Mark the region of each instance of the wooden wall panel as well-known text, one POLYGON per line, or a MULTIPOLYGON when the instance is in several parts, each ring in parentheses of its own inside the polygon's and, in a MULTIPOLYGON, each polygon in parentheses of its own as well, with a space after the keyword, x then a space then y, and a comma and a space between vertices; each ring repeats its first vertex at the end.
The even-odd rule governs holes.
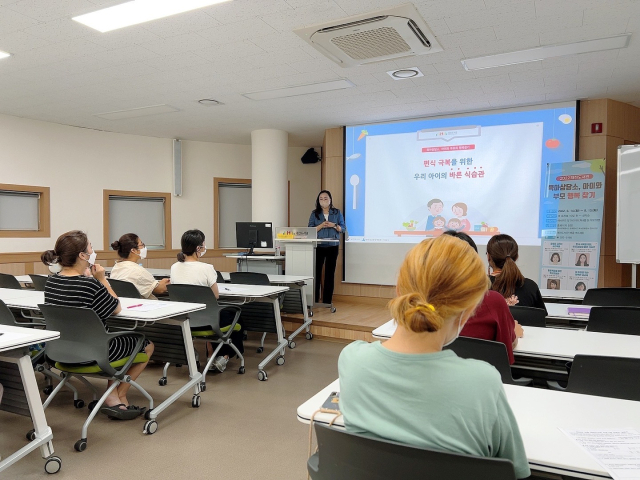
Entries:
POLYGON ((606 135, 607 121, 607 99, 598 99, 596 100, 588 100, 580 102, 580 115, 579 136, 582 137, 591 136, 591 123, 603 123, 603 132, 595 135, 606 135))
POLYGON ((8 263, 4 264, 0 264, 0 273, 8 274, 13 275, 23 275, 27 274, 25 267, 26 264, 22 263, 8 263))
POLYGON ((325 131, 325 142, 324 155, 327 157, 343 157, 344 153, 343 138, 344 135, 342 127, 335 128, 329 129, 325 131))

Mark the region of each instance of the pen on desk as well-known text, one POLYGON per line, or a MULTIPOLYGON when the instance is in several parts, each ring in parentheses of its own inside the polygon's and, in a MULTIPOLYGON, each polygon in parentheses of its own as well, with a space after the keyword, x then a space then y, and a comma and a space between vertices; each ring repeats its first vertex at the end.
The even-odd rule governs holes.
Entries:
POLYGON ((143 304, 135 304, 137 305, 132 305, 127 307, 128 309, 138 307, 143 306, 143 304))

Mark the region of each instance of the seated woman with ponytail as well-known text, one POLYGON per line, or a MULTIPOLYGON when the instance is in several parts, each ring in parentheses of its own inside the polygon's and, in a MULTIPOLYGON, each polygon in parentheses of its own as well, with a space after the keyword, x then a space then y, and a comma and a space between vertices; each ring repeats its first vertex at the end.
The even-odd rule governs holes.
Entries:
POLYGON ((517 305, 538 308, 547 310, 537 284, 532 280, 524 277, 516 264, 518 257, 518 244, 511 236, 504 234, 492 236, 487 245, 487 259, 491 268, 490 279, 492 284, 491 289, 498 292, 506 299, 517 297, 517 305))
POLYGON ((137 263, 146 258, 147 250, 146 246, 136 234, 128 233, 121 236, 119 240, 115 241, 111 245, 112 249, 116 250, 121 260, 116 263, 111 272, 110 277, 116 280, 128 281, 134 285, 140 293, 142 297, 150 299, 156 299, 154 295, 161 295, 166 294, 169 278, 165 278, 161 280, 157 280, 142 266, 137 263))
MULTIPOLYGON (((120 302, 105 276, 104 267, 95 263, 97 255, 84 232, 76 230, 65 233, 57 239, 54 250, 45 251, 41 257, 42 262, 58 273, 48 277, 44 290, 45 304, 93 309, 104 323, 112 315, 121 312, 120 302)), ((131 384, 123 382, 106 399, 100 412, 121 419, 132 419, 144 412, 144 408, 129 405, 127 394, 131 384)), ((120 336, 112 339, 109 345, 109 361, 113 362, 141 352, 133 351, 138 339, 130 336, 120 336)), ((133 364, 126 373, 134 380, 141 374, 148 362, 133 364)), ((146 340, 143 349, 149 358, 153 352, 154 345, 146 340)))
POLYGON ((459 358, 453 351, 442 348, 453 342, 486 293, 489 283, 479 256, 467 243, 446 234, 436 238, 422 241, 407 254, 399 272, 396 290, 397 296, 389 304, 389 310, 399 325, 392 337, 384 343, 356 341, 346 347, 339 357, 340 407, 348 431, 370 435, 406 444, 463 454, 504 458, 512 461, 517 478, 526 478, 531 474, 516 421, 509 405, 497 370, 484 362, 459 358))

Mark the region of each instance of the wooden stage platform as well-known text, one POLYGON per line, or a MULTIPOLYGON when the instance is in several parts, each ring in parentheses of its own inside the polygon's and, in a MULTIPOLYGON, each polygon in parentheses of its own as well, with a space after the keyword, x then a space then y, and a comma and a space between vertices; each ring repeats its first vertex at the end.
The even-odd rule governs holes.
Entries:
MULTIPOLYGON (((354 340, 372 341, 371 331, 388 321, 391 317, 386 306, 389 300, 380 298, 346 296, 334 295, 333 302, 336 309, 336 313, 331 313, 329 308, 319 308, 314 310, 311 331, 315 337, 348 343, 354 340)), ((288 333, 296 329, 302 324, 302 315, 292 315, 282 314, 283 325, 288 333)))

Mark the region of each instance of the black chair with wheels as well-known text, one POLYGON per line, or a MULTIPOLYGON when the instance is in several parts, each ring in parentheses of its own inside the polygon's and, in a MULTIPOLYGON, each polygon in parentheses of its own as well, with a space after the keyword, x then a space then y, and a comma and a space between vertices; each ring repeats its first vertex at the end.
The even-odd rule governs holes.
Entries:
POLYGON ((506 346, 500 342, 486 340, 467 337, 458 337, 453 343, 445 348, 453 350, 459 357, 475 359, 484 361, 495 367, 501 375, 502 381, 505 384, 525 386, 532 384, 533 380, 529 378, 524 378, 513 379, 506 346))
POLYGON ((349 433, 343 430, 314 423, 318 444, 318 451, 308 459, 307 468, 312 480, 386 480, 390 479, 421 480, 428 478, 454 480, 482 479, 501 480, 516 480, 513 463, 507 459, 482 457, 441 451, 407 445, 396 442, 349 433))
POLYGON ((206 391, 206 374, 223 345, 228 345, 235 351, 241 362, 238 373, 245 374, 244 357, 232 342, 231 335, 234 331, 241 331, 241 326, 238 322, 241 310, 239 306, 227 305, 220 305, 210 287, 194 285, 174 284, 167 286, 171 301, 207 304, 205 309, 189 313, 189 320, 193 338, 207 342, 216 343, 216 347, 205 366, 202 373, 201 391, 206 391), (229 326, 220 326, 220 320, 221 312, 225 310, 232 312, 235 316, 229 326))
POLYGON ((32 284, 35 290, 38 291, 44 291, 48 276, 36 274, 30 274, 29 277, 31 278, 32 284))
MULTIPOLYGON (((38 306, 43 313, 47 328, 60 332, 60 339, 46 344, 45 351, 46 356, 55 363, 55 367, 62 372, 63 380, 53 391, 42 407, 47 407, 60 390, 73 377, 81 379, 91 386, 84 377, 96 377, 113 381, 99 400, 94 399, 89 406, 91 411, 82 428, 81 438, 75 443, 74 448, 80 452, 86 450, 88 427, 111 392, 122 382, 130 383, 149 401, 149 410, 153 409, 153 398, 126 373, 133 363, 146 363, 150 358, 141 349, 146 338, 142 333, 131 331, 110 333, 106 331, 104 324, 95 311, 87 308, 60 306, 43 304, 38 306), (109 363, 109 343, 113 338, 124 335, 135 337, 137 341, 134 350, 139 353, 109 363)), ((152 420, 146 422, 143 431, 147 433, 155 433, 158 424, 152 420)))
POLYGON ((15 276, 7 274, 0 273, 0 288, 19 289, 23 289, 20 283, 15 276))
POLYGON ((638 379, 640 375, 640 358, 614 357, 587 355, 576 355, 571 366, 567 387, 563 388, 556 382, 547 382, 551 389, 589 395, 622 399, 640 401, 640 383, 638 379))
POLYGON ((595 332, 619 334, 630 335, 640 335, 640 307, 593 307, 590 311, 587 329, 590 332, 595 332))
POLYGON ((116 294, 119 297, 136 298, 141 299, 143 298, 136 286, 131 282, 109 278, 109 283, 116 294))
POLYGON ((627 287, 609 287, 605 288, 596 288, 588 289, 583 300, 583 304, 595 306, 617 306, 640 307, 640 289, 627 287))
POLYGON ((217 278, 216 283, 220 284, 224 284, 225 282, 225 280, 221 272, 220 271, 216 271, 217 275, 217 278))
POLYGON ((531 307, 519 306, 510 306, 509 309, 513 317, 520 325, 525 326, 546 328, 546 313, 544 309, 531 307))

